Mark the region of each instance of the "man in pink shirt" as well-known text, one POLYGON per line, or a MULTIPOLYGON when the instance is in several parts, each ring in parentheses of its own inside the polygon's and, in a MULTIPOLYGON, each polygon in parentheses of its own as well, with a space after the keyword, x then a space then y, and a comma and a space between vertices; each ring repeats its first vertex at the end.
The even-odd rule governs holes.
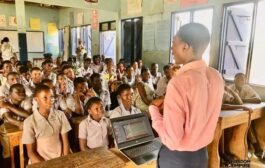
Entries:
POLYGON ((163 168, 207 168, 208 156, 206 147, 213 139, 214 133, 221 108, 223 94, 224 90, 223 81, 221 77, 215 69, 208 67, 202 59, 202 55, 209 43, 210 39, 209 31, 203 25, 196 23, 190 23, 181 27, 173 41, 172 50, 176 64, 183 64, 183 66, 170 81, 168 84, 165 99, 162 98, 154 100, 149 107, 152 121, 152 125, 159 135, 163 144, 160 150, 158 158, 158 167, 163 168))

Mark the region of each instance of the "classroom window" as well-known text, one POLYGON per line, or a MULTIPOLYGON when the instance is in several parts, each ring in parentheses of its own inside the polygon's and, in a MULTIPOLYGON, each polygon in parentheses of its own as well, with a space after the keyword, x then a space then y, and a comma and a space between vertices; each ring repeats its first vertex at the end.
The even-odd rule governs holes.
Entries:
POLYGON ((221 41, 222 45, 221 50, 221 71, 225 79, 232 80, 234 79, 235 74, 240 73, 246 73, 247 67, 248 56, 250 52, 249 50, 253 21, 253 17, 254 3, 247 3, 245 4, 238 4, 234 5, 226 6, 224 13, 224 20, 222 30, 222 37, 221 41))
MULTIPOLYGON (((172 26, 171 41, 173 40, 174 34, 175 36, 177 32, 181 26, 185 24, 194 22, 195 23, 200 23, 207 27, 211 35, 212 28, 212 24, 213 10, 212 8, 205 8, 207 9, 203 9, 193 10, 187 11, 174 13, 172 16, 172 26)), ((209 64, 210 44, 205 51, 203 55, 203 61, 204 59, 206 63, 209 64)), ((170 52, 170 62, 173 63, 174 63, 172 52, 170 52)))
POLYGON ((80 39, 83 43, 83 44, 86 49, 88 56, 90 56, 92 55, 91 48, 91 26, 89 25, 84 25, 86 26, 75 27, 71 28, 71 52, 73 56, 76 56, 76 49, 78 45, 78 40, 80 39))
POLYGON ((253 84, 264 85, 265 85, 265 73, 264 69, 265 57, 264 52, 265 54, 265 21, 264 23, 265 15, 265 1, 261 1, 258 3, 257 14, 255 30, 254 40, 252 57, 251 62, 251 66, 250 73, 249 82, 253 84))
POLYGON ((112 22, 108 22, 100 23, 100 55, 104 55, 106 59, 107 58, 112 58, 112 59, 115 65, 116 63, 116 26, 113 26, 117 23, 114 21, 110 21, 112 22))

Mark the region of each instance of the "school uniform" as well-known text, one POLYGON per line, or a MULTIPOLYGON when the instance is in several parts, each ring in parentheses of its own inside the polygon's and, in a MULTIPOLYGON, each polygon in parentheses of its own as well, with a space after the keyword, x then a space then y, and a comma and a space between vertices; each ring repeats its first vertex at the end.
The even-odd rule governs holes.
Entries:
POLYGON ((43 79, 48 79, 52 80, 53 85, 55 86, 56 84, 57 79, 57 75, 56 74, 52 72, 47 76, 44 75, 44 72, 42 72, 42 75, 43 79))
POLYGON ((93 74, 93 69, 90 67, 89 66, 86 70, 84 67, 82 67, 78 69, 77 72, 77 77, 84 77, 88 75, 89 75, 89 76, 93 74))
MULTIPOLYGON (((7 82, 5 85, 0 86, 0 97, 3 97, 8 98, 10 93, 9 89, 10 91, 10 86, 7 82)), ((29 97, 33 94, 32 92, 27 86, 23 85, 25 90, 26 96, 29 97)))
POLYGON ((160 79, 157 84, 157 89, 155 90, 155 94, 157 97, 164 96, 166 93, 167 85, 169 81, 165 75, 164 77, 160 78, 160 79))
POLYGON ((101 147, 108 148, 109 143, 108 136, 112 134, 110 125, 110 121, 106 117, 102 117, 100 121, 98 122, 94 120, 89 116, 87 118, 82 121, 79 125, 79 136, 77 136, 81 139, 86 139, 87 141, 87 147, 92 149, 94 148, 101 147))
POLYGON ((106 107, 111 105, 111 103, 110 94, 108 90, 103 89, 100 94, 98 94, 95 92, 93 88, 92 89, 92 90, 96 96, 97 97, 98 97, 102 100, 104 109, 106 109, 106 107))
POLYGON ((93 63, 92 62, 91 67, 94 73, 101 73, 102 72, 104 68, 104 64, 102 63, 101 63, 98 65, 97 65, 93 63))
POLYGON ((155 87, 156 88, 158 82, 162 76, 163 75, 159 72, 157 72, 156 76, 153 76, 151 73, 151 80, 153 84, 155 87))
POLYGON ((113 118, 115 118, 124 116, 131 115, 139 113, 141 113, 141 111, 137 108, 133 106, 131 106, 131 110, 129 111, 125 109, 122 103, 121 101, 120 106, 116 107, 114 110, 110 111, 110 116, 108 117, 113 118))
POLYGON ((44 158, 44 160, 48 160, 62 156, 63 151, 62 147, 62 143, 60 137, 61 134, 65 134, 71 130, 71 127, 64 113, 61 111, 53 109, 50 110, 50 113, 47 119, 42 116, 36 108, 34 109, 33 110, 33 114, 27 118, 24 122, 23 128, 22 143, 25 144, 31 144, 36 143, 37 147, 37 151, 40 156, 44 158))
POLYGON ((236 92, 240 97, 241 99, 256 98, 260 98, 260 97, 255 90, 248 85, 247 84, 243 86, 241 90, 240 91, 236 88, 235 84, 233 84, 229 86, 229 88, 236 92))
MULTIPOLYGON (((72 94, 68 94, 65 100, 64 98, 63 100, 61 96, 60 98, 60 100, 59 104, 60 102, 60 107, 63 108, 64 108, 64 110, 68 108, 73 112, 77 111, 76 110, 76 103, 73 95, 72 94), (64 100, 66 101, 64 103, 64 100), (65 103, 66 103, 67 104, 63 104, 65 103)), ((89 98, 88 96, 84 101, 83 103, 80 99, 79 101, 81 102, 83 109, 85 106, 85 105, 87 102, 89 98)))
POLYGON ((6 84, 7 82, 7 77, 3 76, 3 74, 0 74, 0 84, 1 86, 6 84))

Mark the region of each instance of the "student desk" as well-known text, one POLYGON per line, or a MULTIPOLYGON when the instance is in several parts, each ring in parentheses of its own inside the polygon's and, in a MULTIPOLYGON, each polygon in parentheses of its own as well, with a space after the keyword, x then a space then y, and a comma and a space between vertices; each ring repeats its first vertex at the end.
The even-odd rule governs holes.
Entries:
POLYGON ((137 166, 132 163, 125 158, 121 156, 118 153, 116 149, 111 149, 111 151, 102 148, 99 148, 84 152, 80 152, 72 154, 58 158, 43 162, 35 164, 29 165, 28 168, 47 168, 45 167, 54 168, 62 168, 60 167, 68 168, 72 168, 76 167, 81 168, 156 168, 154 167, 149 165, 137 166))
POLYGON ((19 146, 20 165, 20 168, 24 168, 24 159, 23 146, 21 138, 22 138, 22 130, 18 130, 20 129, 16 126, 12 125, 8 123, 5 123, 6 134, 9 140, 10 149, 11 167, 11 168, 15 168, 15 164, 14 151, 15 146, 19 146))
POLYGON ((258 119, 262 117, 265 113, 265 103, 260 103, 262 104, 244 104, 244 106, 246 106, 254 110, 253 111, 250 115, 248 111, 238 110, 222 110, 219 118, 212 143, 208 145, 208 152, 209 156, 208 165, 209 168, 219 168, 220 166, 220 160, 218 151, 219 143, 220 138, 224 129, 234 127, 234 136, 232 141, 227 144, 235 156, 241 160, 245 160, 247 155, 247 134, 250 123, 248 123, 252 120, 258 119))
POLYGON ((70 123, 71 123, 74 136, 74 142, 70 141, 71 142, 75 144, 73 144, 75 149, 72 150, 77 151, 79 151, 79 144, 78 146, 79 142, 78 136, 79 132, 79 125, 81 122, 82 121, 88 117, 86 116, 81 116, 77 117, 74 117, 70 119, 70 123))

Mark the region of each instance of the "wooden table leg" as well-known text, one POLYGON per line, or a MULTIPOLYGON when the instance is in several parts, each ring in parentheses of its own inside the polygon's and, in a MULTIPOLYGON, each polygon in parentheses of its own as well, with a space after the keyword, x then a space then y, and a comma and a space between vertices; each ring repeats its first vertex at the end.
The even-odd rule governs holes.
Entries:
POLYGON ((20 136, 19 141, 19 148, 20 162, 20 168, 24 168, 24 155, 23 144, 20 136))
POLYGON ((222 134, 222 131, 220 123, 218 121, 217 126, 215 132, 213 141, 208 146, 208 154, 209 158, 208 163, 208 168, 219 168, 220 166, 220 160, 219 153, 218 148, 219 150, 219 144, 220 138, 222 134))
POLYGON ((247 157, 247 153, 248 149, 247 144, 247 132, 250 124, 246 123, 234 127, 229 129, 233 129, 232 134, 232 136, 230 140, 228 145, 229 147, 229 153, 230 153, 236 157, 235 159, 241 160, 245 160, 247 157))
POLYGON ((15 142, 14 144, 14 138, 11 134, 11 136, 9 136, 9 142, 10 156, 11 164, 11 168, 15 168, 14 154, 14 150, 15 144, 14 146, 15 142))
POLYGON ((7 136, 9 137, 9 140, 10 152, 11 164, 11 168, 15 168, 15 157, 14 150, 15 146, 19 146, 20 163, 20 168, 24 168, 24 158, 23 145, 21 139, 21 133, 18 134, 12 135, 7 136))
POLYGON ((265 147, 265 130, 264 132, 265 124, 265 117, 263 117, 261 118, 256 120, 251 123, 254 124, 254 128, 256 135, 257 140, 261 149, 264 149, 265 147))

